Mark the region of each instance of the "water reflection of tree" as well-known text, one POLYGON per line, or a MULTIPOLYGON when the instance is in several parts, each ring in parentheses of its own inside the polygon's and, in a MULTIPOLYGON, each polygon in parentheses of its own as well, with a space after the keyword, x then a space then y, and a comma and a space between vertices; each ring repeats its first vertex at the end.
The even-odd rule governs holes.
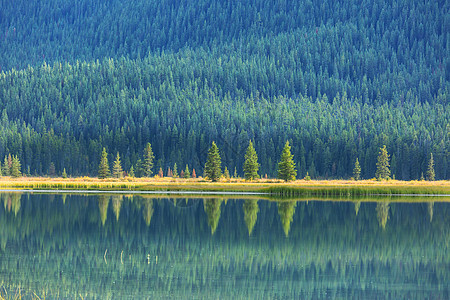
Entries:
POLYGON ((108 206, 109 206, 110 196, 103 195, 99 195, 101 196, 98 196, 98 202, 100 213, 101 221, 103 226, 104 226, 107 218, 108 206))
POLYGON ((354 203, 355 215, 358 216, 359 208, 360 210, 361 201, 357 201, 355 202, 354 203))
POLYGON ((380 225, 383 229, 384 230, 385 230, 388 218, 389 218, 389 202, 383 201, 381 202, 377 202, 376 210, 377 214, 377 218, 380 225))
POLYGON ((431 223, 433 219, 434 207, 434 202, 429 202, 427 203, 428 209, 428 211, 430 222, 431 223))
POLYGON ((21 199, 22 193, 3 193, 2 195, 1 193, 2 201, 3 199, 5 209, 9 212, 13 211, 16 217, 21 207, 21 199))
POLYGON ((282 202, 278 202, 278 213, 279 213, 283 228, 286 237, 288 236, 293 218, 296 206, 296 201, 286 201, 282 202))
POLYGON ((248 233, 250 237, 257 220, 257 215, 259 211, 258 200, 254 199, 246 199, 243 205, 244 215, 244 219, 248 229, 248 233))
POLYGON ((123 195, 117 195, 110 197, 112 198, 113 210, 116 217, 116 221, 118 221, 119 220, 120 212, 123 201, 123 195))
POLYGON ((153 204, 153 200, 150 198, 144 198, 143 201, 144 206, 143 207, 143 214, 146 225, 149 226, 154 212, 153 204))
POLYGON ((208 225, 210 226, 211 230, 211 234, 214 234, 217 228, 221 213, 221 205, 223 201, 223 199, 219 199, 216 198, 212 199, 204 199, 204 209, 207 215, 208 219, 208 225))

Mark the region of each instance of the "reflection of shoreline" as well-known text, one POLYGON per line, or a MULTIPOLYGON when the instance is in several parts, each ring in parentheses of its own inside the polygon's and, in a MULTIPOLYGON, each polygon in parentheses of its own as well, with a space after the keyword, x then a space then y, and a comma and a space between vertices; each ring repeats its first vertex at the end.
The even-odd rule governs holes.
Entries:
POLYGON ((141 291, 166 291, 170 288, 188 290, 193 287, 214 290, 220 282, 229 290, 241 284, 245 287, 264 284, 288 291, 299 291, 310 286, 335 288, 336 282, 343 285, 347 282, 384 286, 387 275, 392 276, 392 285, 411 280, 410 273, 416 274, 421 286, 435 287, 435 278, 441 283, 448 282, 449 274, 445 270, 449 266, 448 245, 443 242, 448 234, 448 204, 433 204, 433 225, 429 221, 429 206, 425 204, 391 205, 390 212, 379 207, 380 213, 386 212, 391 215, 385 230, 377 221, 377 212, 375 203, 359 203, 357 216, 353 203, 309 202, 275 202, 236 199, 226 202, 219 198, 181 207, 189 199, 177 201, 177 206, 168 198, 162 201, 140 196, 113 200, 108 196, 67 196, 65 202, 62 196, 55 196, 54 201, 43 195, 22 196, 22 206, 16 217, 12 211, 0 210, 0 223, 2 243, 9 239, 8 246, 0 250, 4 263, 0 265, 0 283, 4 274, 10 275, 13 283, 25 279, 34 284, 44 277, 49 279, 46 285, 57 290, 63 287, 55 274, 62 276, 68 292, 81 290, 101 294, 108 291, 115 293, 141 291), (105 214, 105 225, 101 223, 99 209, 105 214), (108 283, 114 281, 116 285, 103 285, 99 288, 98 282, 108 283), (326 282, 314 281, 319 278, 332 278, 326 282), (86 274, 86 279, 79 279, 80 274, 86 274))
POLYGON ((135 194, 140 195, 140 194, 163 195, 202 195, 269 195, 269 193, 261 192, 250 192, 228 191, 230 192, 224 191, 168 191, 139 191, 117 190, 54 190, 50 189, 46 190, 20 189, 0 189, 0 193, 2 192, 37 193, 52 193, 63 194, 61 193, 70 194, 135 194))
POLYGON ((311 202, 315 201, 320 202, 375 202, 382 202, 387 200, 391 203, 430 203, 428 202, 445 203, 450 202, 450 195, 430 194, 410 194, 386 195, 380 194, 376 195, 346 196, 348 195, 338 196, 322 196, 324 195, 308 196, 284 197, 275 195, 271 195, 267 193, 249 192, 221 192, 213 191, 209 192, 183 191, 128 191, 74 190, 32 190, 10 189, 6 190, 0 189, 0 193, 22 193, 40 195, 53 194, 86 196, 101 195, 107 195, 111 196, 118 195, 128 196, 130 197, 135 196, 148 197, 153 199, 178 198, 192 198, 201 199, 209 198, 213 199, 219 196, 224 199, 234 199, 238 197, 240 199, 249 199, 273 201, 275 202, 282 201, 311 202))

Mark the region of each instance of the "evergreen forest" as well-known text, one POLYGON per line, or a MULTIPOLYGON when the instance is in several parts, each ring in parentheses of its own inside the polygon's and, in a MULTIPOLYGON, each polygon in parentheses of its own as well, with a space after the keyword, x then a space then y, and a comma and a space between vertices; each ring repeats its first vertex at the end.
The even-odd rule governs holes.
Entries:
POLYGON ((46 0, 0 0, 0 159, 10 154, 20 159, 22 173, 32 175, 60 174, 97 176, 103 148, 107 150, 109 163, 120 157, 123 169, 128 172, 143 156, 146 145, 151 143, 155 159, 152 174, 170 167, 187 165, 202 175, 210 145, 214 140, 219 149, 223 169, 236 170, 239 176, 244 176, 244 155, 251 139, 258 156, 259 175, 276 177, 278 161, 284 145, 289 140, 298 178, 308 175, 312 178, 350 178, 358 158, 361 178, 375 178, 378 151, 385 144, 390 157, 391 176, 403 180, 416 180, 426 173, 428 161, 433 157, 436 181, 450 178, 450 2, 443 0, 428 1, 412 0, 309 0, 305 1, 263 0, 46 0))

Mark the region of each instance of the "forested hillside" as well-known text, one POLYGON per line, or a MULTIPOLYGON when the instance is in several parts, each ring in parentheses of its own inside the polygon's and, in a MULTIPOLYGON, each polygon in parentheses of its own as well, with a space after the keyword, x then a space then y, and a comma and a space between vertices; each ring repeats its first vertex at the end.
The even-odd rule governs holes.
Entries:
POLYGON ((450 5, 445 1, 389 1, 385 0, 325 1, 216 1, 208 0, 190 1, 129 1, 73 0, 21 1, 0 1, 0 100, 0 159, 9 153, 19 156, 24 173, 48 174, 52 161, 58 174, 65 168, 70 175, 96 175, 102 148, 106 146, 111 158, 119 151, 125 171, 135 165, 147 142, 151 142, 156 158, 155 169, 189 165, 202 174, 208 148, 213 140, 218 143, 224 165, 241 175, 245 151, 249 141, 253 140, 261 165, 261 175, 276 176, 276 164, 285 141, 290 140, 300 179, 308 172, 314 178, 346 178, 351 176, 355 159, 360 158, 363 179, 374 177, 379 148, 385 143, 391 156, 392 173, 398 179, 417 179, 425 172, 431 152, 434 156, 437 179, 450 179, 450 5))

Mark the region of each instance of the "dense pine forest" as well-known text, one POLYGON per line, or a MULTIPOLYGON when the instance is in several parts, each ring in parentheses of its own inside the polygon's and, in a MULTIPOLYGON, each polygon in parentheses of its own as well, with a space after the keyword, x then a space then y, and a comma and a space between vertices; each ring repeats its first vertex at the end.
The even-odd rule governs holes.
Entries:
POLYGON ((126 1, 84 0, 12 1, 0 0, 0 159, 11 153, 20 159, 23 173, 32 175, 61 174, 64 168, 70 176, 97 175, 102 149, 106 147, 111 163, 119 152, 124 170, 128 171, 141 158, 146 144, 151 143, 155 157, 154 174, 176 164, 182 169, 187 164, 202 174, 210 142, 215 141, 220 151, 223 167, 242 176, 245 151, 251 139, 258 155, 261 175, 276 176, 278 160, 285 142, 289 140, 298 170, 297 178, 302 178, 308 173, 313 178, 350 178, 357 157, 361 164, 361 178, 374 178, 379 148, 386 144, 390 157, 391 174, 397 179, 407 180, 419 179, 425 171, 432 152, 435 164, 436 179, 450 179, 450 5, 449 1, 325 0, 294 1, 224 0, 138 0, 126 1))

